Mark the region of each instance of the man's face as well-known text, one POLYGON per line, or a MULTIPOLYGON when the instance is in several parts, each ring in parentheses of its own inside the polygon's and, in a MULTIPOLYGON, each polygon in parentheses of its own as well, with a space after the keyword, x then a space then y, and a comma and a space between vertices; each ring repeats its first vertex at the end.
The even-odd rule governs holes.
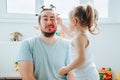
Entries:
POLYGON ((43 11, 41 14, 40 24, 41 28, 40 28, 42 32, 46 37, 50 37, 53 36, 57 29, 56 15, 55 14, 52 10, 45 10, 47 11, 43 11))

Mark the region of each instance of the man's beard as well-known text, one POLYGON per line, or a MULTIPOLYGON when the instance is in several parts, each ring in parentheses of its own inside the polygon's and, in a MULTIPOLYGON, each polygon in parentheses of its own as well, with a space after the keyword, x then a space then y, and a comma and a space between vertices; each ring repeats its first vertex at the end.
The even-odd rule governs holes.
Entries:
POLYGON ((51 32, 45 32, 41 30, 41 31, 44 35, 46 37, 52 37, 55 33, 57 31, 51 32))

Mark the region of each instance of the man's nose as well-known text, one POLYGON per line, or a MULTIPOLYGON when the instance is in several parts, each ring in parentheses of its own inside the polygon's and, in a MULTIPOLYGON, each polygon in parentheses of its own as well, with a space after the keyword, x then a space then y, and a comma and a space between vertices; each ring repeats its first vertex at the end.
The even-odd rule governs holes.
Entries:
POLYGON ((51 24, 51 20, 48 20, 47 23, 50 24, 51 24))

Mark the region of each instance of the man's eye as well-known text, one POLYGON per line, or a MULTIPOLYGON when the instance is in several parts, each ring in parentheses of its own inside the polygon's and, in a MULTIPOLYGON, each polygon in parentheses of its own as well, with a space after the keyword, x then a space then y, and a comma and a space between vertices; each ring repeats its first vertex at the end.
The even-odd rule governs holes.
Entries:
POLYGON ((48 19, 43 19, 46 21, 48 21, 48 19))
POLYGON ((55 21, 55 19, 50 19, 51 21, 55 21))

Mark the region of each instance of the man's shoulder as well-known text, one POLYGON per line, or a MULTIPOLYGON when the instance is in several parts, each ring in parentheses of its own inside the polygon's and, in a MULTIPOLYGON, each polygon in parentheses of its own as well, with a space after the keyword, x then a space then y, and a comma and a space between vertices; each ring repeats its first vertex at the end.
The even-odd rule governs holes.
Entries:
POLYGON ((34 36, 36 37, 30 37, 26 39, 25 39, 21 42, 24 44, 25 43, 26 44, 30 44, 35 42, 38 38, 38 36, 34 36))
POLYGON ((33 41, 37 39, 38 39, 39 36, 33 36, 35 37, 30 37, 26 39, 22 40, 25 41, 33 41))
POLYGON ((70 41, 70 40, 65 38, 59 37, 57 37, 59 41, 59 44, 64 45, 69 45, 70 41))

